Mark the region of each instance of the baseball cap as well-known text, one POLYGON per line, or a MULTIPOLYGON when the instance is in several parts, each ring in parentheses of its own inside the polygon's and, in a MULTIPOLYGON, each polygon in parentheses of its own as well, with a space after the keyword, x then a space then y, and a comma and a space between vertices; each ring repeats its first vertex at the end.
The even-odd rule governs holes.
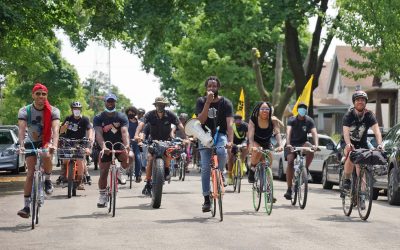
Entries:
POLYGON ((117 101, 117 99, 116 95, 112 94, 114 93, 109 93, 104 97, 104 101, 108 101, 110 99, 114 99, 112 100, 117 101))

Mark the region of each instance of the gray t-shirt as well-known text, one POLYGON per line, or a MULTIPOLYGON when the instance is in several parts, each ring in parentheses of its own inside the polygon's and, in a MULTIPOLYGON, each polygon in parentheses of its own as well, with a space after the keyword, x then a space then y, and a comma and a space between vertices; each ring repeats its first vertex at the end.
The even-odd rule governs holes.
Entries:
MULTIPOLYGON (((19 111, 18 114, 18 120, 23 120, 27 121, 28 133, 28 139, 29 137, 32 142, 41 142, 42 140, 43 118, 43 110, 38 110, 33 106, 35 105, 31 105, 30 114, 31 112, 31 118, 29 123, 28 121, 27 106, 22 107, 19 111)), ((51 117, 52 121, 55 120, 60 120, 60 112, 58 108, 51 106, 51 117)))

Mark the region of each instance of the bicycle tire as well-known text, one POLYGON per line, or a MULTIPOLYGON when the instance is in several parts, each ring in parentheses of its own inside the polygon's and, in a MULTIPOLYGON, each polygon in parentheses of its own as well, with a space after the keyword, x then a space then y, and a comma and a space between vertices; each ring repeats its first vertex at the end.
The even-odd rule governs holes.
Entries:
POLYGON ((346 192, 343 188, 343 183, 345 178, 343 169, 341 175, 341 179, 339 185, 341 191, 342 203, 342 208, 345 215, 346 216, 350 216, 352 212, 353 206, 354 208, 353 197, 354 195, 355 179, 353 174, 351 180, 350 188, 349 192, 346 192))
POLYGON ((186 176, 186 172, 185 165, 186 159, 181 159, 180 165, 181 163, 180 167, 181 177, 182 175, 181 181, 184 181, 186 176))
POLYGON ((73 179, 74 172, 73 174, 74 166, 74 162, 73 160, 69 160, 67 165, 68 169, 67 168, 68 179, 67 177, 68 182, 67 197, 71 199, 73 186, 74 178, 73 179))
POLYGON ((129 179, 130 185, 130 189, 132 189, 133 178, 134 166, 135 163, 133 162, 135 162, 134 159, 130 165, 129 170, 130 173, 129 176, 130 174, 129 179))
POLYGON ((366 168, 367 166, 366 167, 362 167, 360 170, 360 174, 358 178, 357 187, 357 206, 360 218, 365 221, 366 220, 367 220, 370 214, 372 206, 373 196, 373 179, 371 171, 370 171, 366 168), (365 185, 365 190, 366 191, 362 192, 362 187, 364 183, 365 185), (365 205, 364 209, 362 205, 363 194, 364 196, 364 207, 365 205), (365 180, 364 182, 363 177, 365 173, 365 180))
POLYGON ((161 206, 162 194, 164 179, 164 163, 163 159, 159 158, 158 158, 153 162, 152 175, 153 180, 152 191, 152 197, 151 206, 154 208, 158 208, 161 206))
POLYGON ((291 203, 293 206, 296 205, 297 201, 297 195, 298 189, 297 185, 298 181, 298 176, 297 178, 294 174, 292 181, 292 192, 291 203))
POLYGON ((37 197, 38 192, 37 192, 39 187, 38 180, 38 176, 36 172, 34 175, 32 186, 31 201, 31 211, 32 215, 31 228, 34 229, 35 227, 37 211, 38 199, 38 195, 37 197))
POLYGON ((112 174, 112 179, 113 183, 111 191, 112 191, 112 198, 113 196, 112 203, 112 217, 115 217, 116 210, 116 206, 117 188, 118 183, 117 176, 117 170, 118 169, 114 168, 112 174))
POLYGON ((39 183, 37 193, 37 202, 36 215, 36 219, 35 224, 39 224, 39 219, 40 209, 41 207, 44 203, 44 188, 43 190, 44 178, 42 172, 40 172, 38 173, 39 177, 38 176, 39 183))
POLYGON ((265 174, 265 189, 264 196, 265 204, 265 208, 268 215, 269 215, 272 213, 273 205, 273 178, 272 171, 270 167, 266 167, 265 174))
POLYGON ((304 167, 302 167, 299 177, 298 182, 298 189, 297 187, 298 192, 297 193, 299 205, 300 208, 303 209, 305 208, 307 203, 308 189, 308 172, 306 168, 304 167))
POLYGON ((235 192, 237 188, 237 183, 238 185, 237 180, 238 176, 237 165, 237 160, 235 160, 234 163, 232 171, 233 183, 233 192, 235 192))
POLYGON ((220 221, 223 221, 223 206, 222 185, 222 174, 218 169, 217 172, 217 177, 218 175, 217 182, 218 200, 219 213, 220 217, 220 221))
POLYGON ((211 176, 210 193, 211 211, 212 217, 215 217, 216 213, 217 201, 215 193, 216 189, 215 191, 216 174, 216 170, 215 169, 211 169, 211 176))
POLYGON ((258 211, 260 207, 261 201, 261 184, 260 171, 260 167, 261 166, 257 165, 254 175, 255 180, 253 184, 253 191, 252 189, 253 197, 253 204, 255 211, 258 211))
POLYGON ((111 213, 112 209, 113 200, 112 191, 113 182, 112 177, 112 169, 115 167, 111 166, 113 167, 110 167, 109 174, 109 181, 106 192, 107 192, 108 200, 109 203, 108 208, 108 213, 111 213))
POLYGON ((241 185, 242 175, 243 177, 241 166, 242 168, 242 163, 240 159, 238 159, 237 162, 238 163, 237 167, 238 171, 237 174, 238 172, 237 179, 237 188, 239 194, 241 190, 241 185))

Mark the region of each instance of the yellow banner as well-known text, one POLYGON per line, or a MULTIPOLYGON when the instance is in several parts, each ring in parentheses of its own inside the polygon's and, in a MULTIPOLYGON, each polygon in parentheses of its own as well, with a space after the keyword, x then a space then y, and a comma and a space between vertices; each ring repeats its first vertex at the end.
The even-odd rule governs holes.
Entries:
POLYGON ((245 120, 245 102, 244 91, 242 87, 241 90, 241 91, 238 104, 236 114, 241 115, 243 120, 245 120))
POLYGON ((313 77, 313 76, 312 74, 309 80, 305 86, 302 92, 294 106, 292 110, 293 115, 296 116, 297 116, 298 112, 297 111, 297 107, 301 102, 305 103, 309 108, 309 105, 311 96, 313 77))

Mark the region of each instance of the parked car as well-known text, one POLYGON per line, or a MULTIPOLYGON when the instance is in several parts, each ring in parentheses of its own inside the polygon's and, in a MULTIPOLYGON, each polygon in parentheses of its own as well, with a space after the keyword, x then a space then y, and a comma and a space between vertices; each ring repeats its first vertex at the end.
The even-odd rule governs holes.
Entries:
MULTIPOLYGON (((322 177, 322 167, 326 157, 331 154, 332 150, 326 149, 326 145, 330 143, 334 143, 331 137, 326 135, 318 134, 319 140, 319 147, 320 151, 315 152, 313 160, 309 168, 310 173, 314 182, 319 183, 322 177)), ((284 160, 284 156, 283 152, 273 153, 273 158, 274 160, 272 164, 272 169, 273 175, 277 177, 278 179, 285 180, 286 176, 287 161, 284 160)), ((282 134, 282 144, 285 145, 286 141, 286 136, 282 134)), ((313 143, 312 135, 308 133, 308 140, 313 143)))
MULTIPOLYGON (((382 176, 374 175, 374 188, 373 199, 377 199, 379 195, 380 190, 387 192, 389 185, 392 191, 390 194, 399 195, 400 190, 396 189, 395 185, 391 183, 397 182, 397 188, 399 188, 398 180, 400 180, 399 175, 396 176, 395 173, 398 173, 397 163, 394 163, 396 155, 393 154, 394 152, 392 147, 397 147, 393 144, 400 145, 400 123, 387 132, 382 130, 381 131, 383 138, 384 136, 383 144, 386 151, 388 151, 390 156, 388 160, 389 164, 389 177, 392 170, 393 177, 392 181, 393 182, 389 183, 389 178, 387 174, 382 176)), ((343 150, 339 144, 328 145, 329 148, 334 148, 334 150, 325 160, 323 168, 322 185, 324 189, 332 189, 333 185, 338 185, 341 178, 341 171, 340 162, 343 156, 343 150)), ((376 147, 377 145, 374 134, 372 130, 368 130, 367 139, 373 147, 376 147)), ((394 204, 393 202, 389 201, 390 204, 394 204)))
POLYGON ((9 128, 7 129, 0 129, 0 170, 12 171, 12 173, 17 174, 21 171, 25 171, 24 162, 19 160, 19 154, 15 151, 18 147, 18 138, 13 129, 9 128))
POLYGON ((9 129, 13 130, 16 136, 18 137, 18 135, 19 127, 16 125, 0 125, 0 129, 9 129))

